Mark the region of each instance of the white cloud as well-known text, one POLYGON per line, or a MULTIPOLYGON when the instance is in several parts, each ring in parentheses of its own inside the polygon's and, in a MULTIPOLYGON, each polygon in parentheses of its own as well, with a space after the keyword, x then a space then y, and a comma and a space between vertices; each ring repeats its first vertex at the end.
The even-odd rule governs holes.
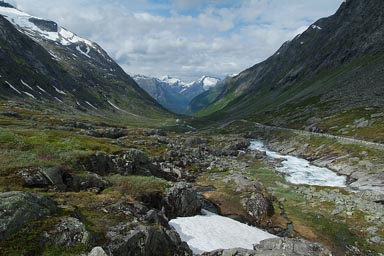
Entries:
POLYGON ((342 0, 246 0, 242 1, 218 0, 170 0, 169 3, 149 0, 132 0, 128 1, 118 0, 11 0, 18 8, 37 16, 54 20, 61 25, 82 36, 98 43, 130 74, 137 73, 156 76, 168 74, 188 80, 193 80, 205 74, 220 76, 237 73, 251 66, 273 54, 283 42, 294 37, 317 19, 334 13, 342 0))

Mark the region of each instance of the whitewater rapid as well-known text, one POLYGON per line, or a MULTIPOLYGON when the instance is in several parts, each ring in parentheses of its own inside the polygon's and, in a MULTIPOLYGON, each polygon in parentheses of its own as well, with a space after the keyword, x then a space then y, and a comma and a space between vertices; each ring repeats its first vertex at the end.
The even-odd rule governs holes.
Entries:
POLYGON ((255 140, 251 142, 249 149, 254 150, 265 151, 267 156, 273 159, 281 159, 282 166, 275 168, 284 175, 285 179, 291 183, 296 184, 302 184, 319 186, 340 187, 346 187, 346 177, 337 175, 336 173, 327 168, 317 166, 313 165, 308 161, 304 159, 293 156, 285 155, 280 154, 276 152, 268 150, 265 146, 263 142, 255 140))

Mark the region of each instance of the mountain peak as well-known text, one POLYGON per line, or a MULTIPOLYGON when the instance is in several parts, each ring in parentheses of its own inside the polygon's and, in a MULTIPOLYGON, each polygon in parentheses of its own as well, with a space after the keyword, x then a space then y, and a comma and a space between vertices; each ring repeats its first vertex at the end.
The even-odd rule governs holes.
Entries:
POLYGON ((11 8, 12 8, 16 9, 14 6, 6 2, 2 1, 0 1, 0 7, 11 8))

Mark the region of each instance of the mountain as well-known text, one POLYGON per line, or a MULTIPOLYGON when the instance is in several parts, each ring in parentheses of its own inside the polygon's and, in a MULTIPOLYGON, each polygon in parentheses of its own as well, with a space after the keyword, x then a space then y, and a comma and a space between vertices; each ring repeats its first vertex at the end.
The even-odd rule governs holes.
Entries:
POLYGON ((220 81, 217 82, 216 86, 212 87, 193 98, 189 103, 187 107, 188 111, 188 113, 197 113, 197 115, 204 115, 204 112, 200 112, 200 111, 208 106, 215 101, 217 97, 221 94, 224 89, 227 82, 231 77, 232 76, 229 76, 224 79, 220 81))
POLYGON ((85 113, 113 118, 126 119, 139 119, 163 116, 169 116, 169 113, 150 97, 145 91, 141 89, 131 77, 125 73, 119 65, 97 44, 82 38, 53 22, 29 15, 4 2, 0 2, 0 83, 2 87, 0 94, 0 100, 12 100, 30 106, 39 106, 45 109, 54 109, 67 112, 80 113, 85 113))
POLYGON ((188 83, 186 83, 180 80, 169 76, 165 76, 161 79, 140 75, 136 75, 132 77, 140 86, 154 98, 163 106, 169 110, 176 113, 183 114, 189 113, 188 105, 193 98, 215 87, 220 80, 220 79, 212 77, 206 76, 201 77, 199 80, 188 83))
POLYGON ((222 120, 227 120, 235 118, 244 118, 278 126, 285 126, 302 129, 311 126, 317 126, 330 133, 354 135, 362 137, 369 137, 371 132, 360 133, 355 128, 367 128, 365 124, 370 123, 377 134, 384 133, 382 120, 373 120, 383 111, 384 103, 384 85, 383 81, 384 59, 384 15, 382 11, 384 7, 384 1, 378 0, 348 0, 343 2, 335 14, 329 17, 320 19, 310 26, 306 31, 285 43, 268 59, 242 72, 238 75, 226 81, 222 90, 211 105, 200 112, 208 116, 207 119, 222 120), (361 122, 363 127, 357 127, 361 122))

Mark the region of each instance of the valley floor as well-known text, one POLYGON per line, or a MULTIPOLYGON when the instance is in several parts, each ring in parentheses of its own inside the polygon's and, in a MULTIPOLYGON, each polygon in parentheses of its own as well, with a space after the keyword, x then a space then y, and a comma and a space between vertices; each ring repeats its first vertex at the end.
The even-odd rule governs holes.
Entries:
MULTIPOLYGON (((3 255, 77 255, 104 250, 108 255, 121 255, 128 252, 134 255, 190 255, 191 251, 168 224, 171 219, 198 215, 202 208, 247 224, 253 225, 284 239, 299 238, 322 244, 320 252, 325 253, 329 250, 335 255, 382 255, 384 243, 384 218, 383 193, 367 190, 367 185, 382 182, 384 151, 362 145, 346 144, 321 136, 305 136, 287 131, 267 131, 238 121, 218 128, 186 133, 183 125, 159 129, 129 128, 41 115, 31 110, 3 107, 0 111, 0 248, 3 255), (249 150, 250 142, 256 139, 264 141, 270 149, 285 155, 297 156, 308 160, 313 164, 326 167, 348 177, 347 187, 333 187, 292 184, 278 171, 282 161, 268 157, 262 150, 249 150)), ((272 244, 275 251, 283 253, 276 243, 301 243, 312 249, 304 240, 283 240, 272 244)), ((248 255, 263 255, 266 244, 260 244, 248 255)), ((287 246, 293 255, 304 255, 287 246)), ((222 250, 204 255, 223 255, 222 250)), ((307 251, 307 255, 322 255, 317 252, 307 251)))

